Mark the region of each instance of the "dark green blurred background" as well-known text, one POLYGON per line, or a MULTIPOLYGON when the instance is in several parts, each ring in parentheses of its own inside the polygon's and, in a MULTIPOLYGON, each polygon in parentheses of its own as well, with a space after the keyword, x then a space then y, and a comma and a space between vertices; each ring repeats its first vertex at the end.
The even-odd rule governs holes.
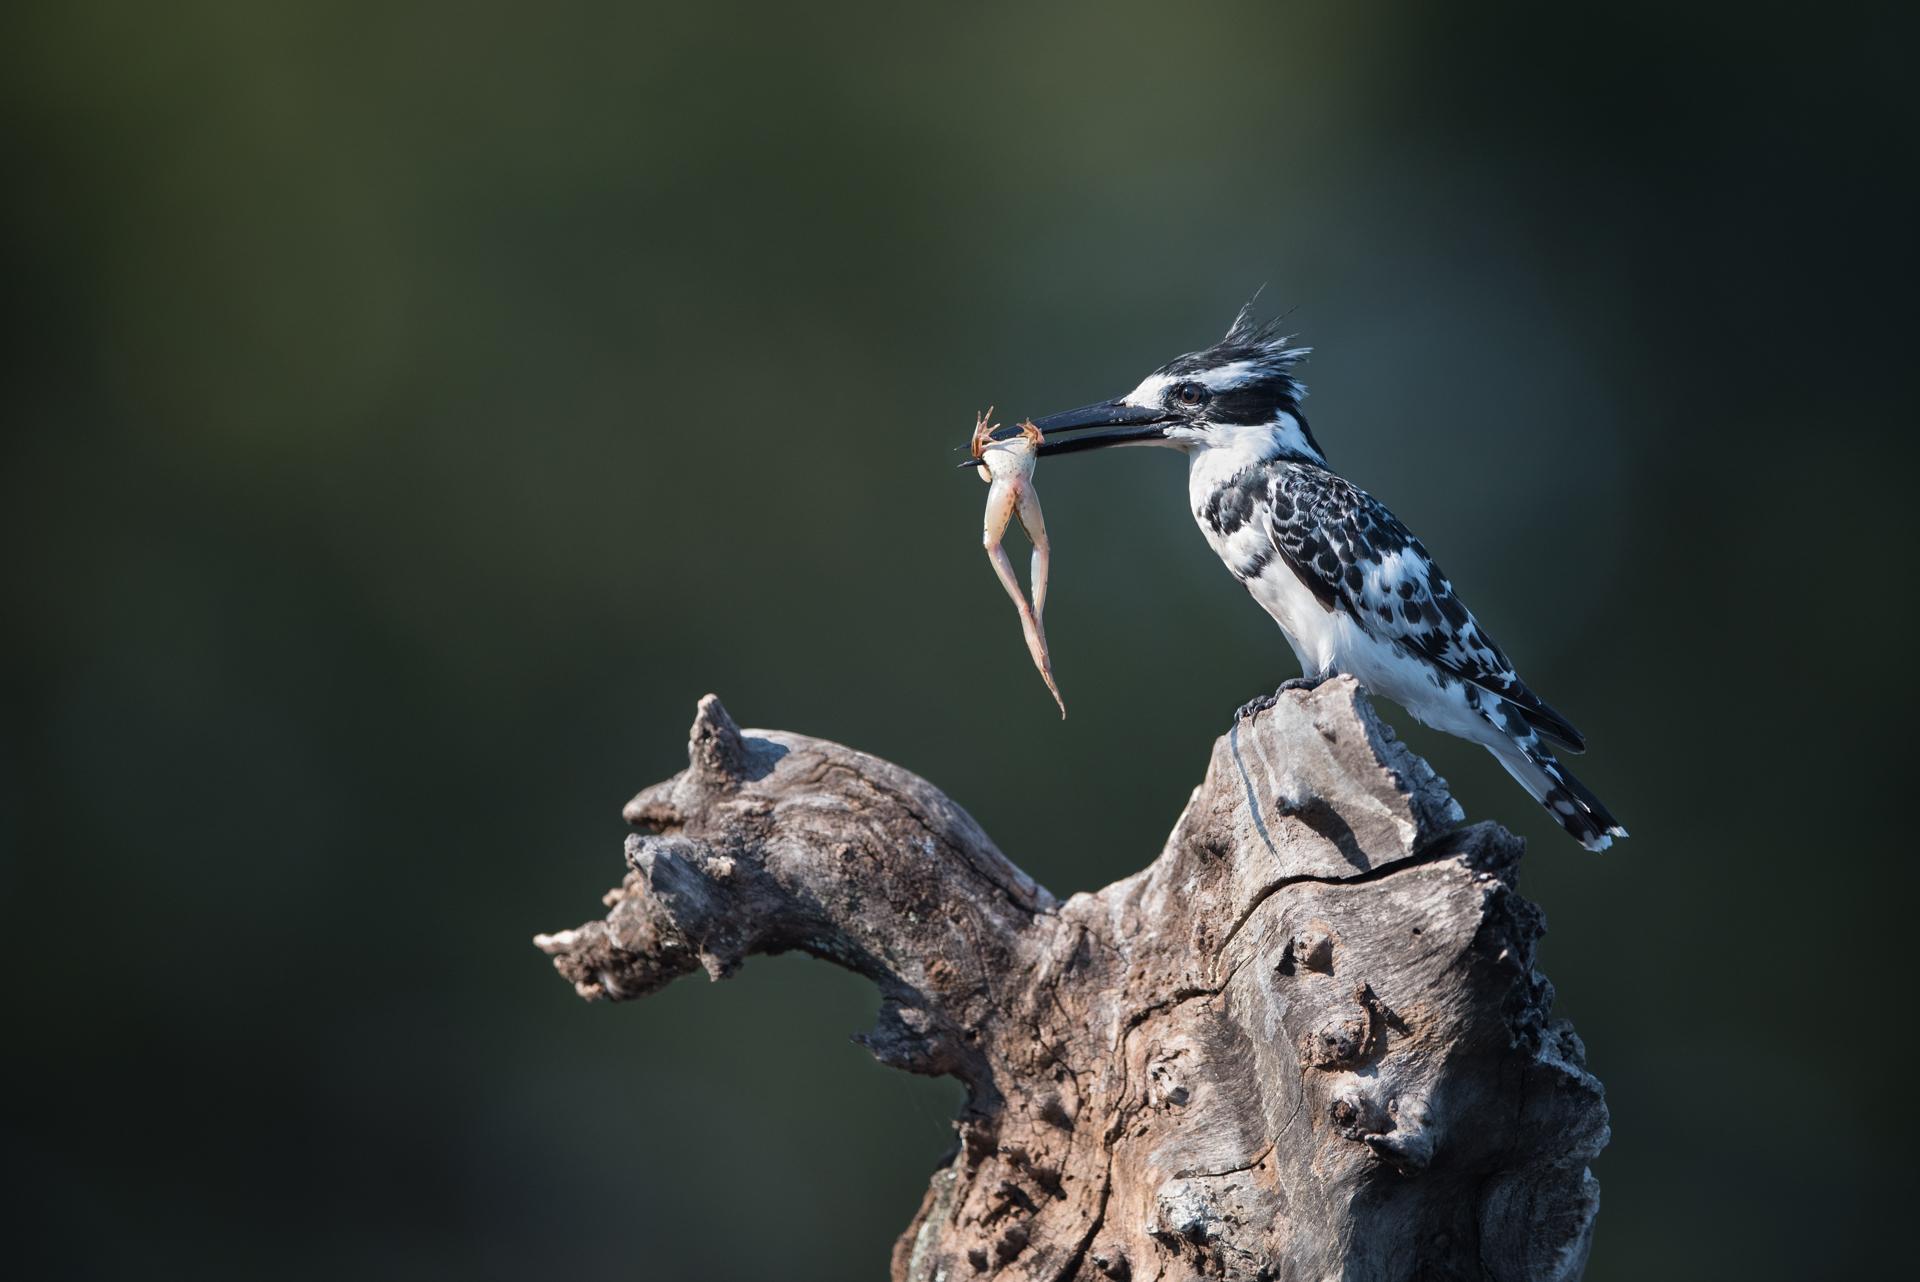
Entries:
POLYGON ((1830 1276, 1869 1265, 1912 1176, 1898 1004, 1913 877, 1898 669, 1912 644, 1909 462, 1914 126, 1906 34, 1829 8, 1475 5, 695 6, 34 3, 0 18, 6 379, 0 482, 6 653, 0 806, 11 1095, 3 1136, 24 1277, 877 1278, 947 1141, 956 1089, 882 1070, 848 1040, 874 1006, 863 984, 804 958, 756 961, 728 985, 687 982, 636 1008, 582 1006, 526 940, 589 917, 621 872, 619 804, 680 765, 695 698, 717 689, 741 720, 843 739, 936 779, 1056 893, 1099 887, 1152 857, 1237 703, 1293 673, 1291 655, 1192 529, 1177 457, 1130 450, 1042 468, 1057 575, 1049 628, 1072 720, 1058 722, 976 541, 982 487, 949 466, 977 407, 1037 414, 1122 391, 1157 362, 1213 339, 1254 287, 1311 344, 1312 423, 1336 463, 1419 530, 1526 673, 1594 742, 1580 770, 1637 834, 1607 858, 1573 847, 1478 750, 1408 728, 1476 817, 1499 817, 1533 840, 1524 883, 1552 918, 1543 961, 1609 1089, 1615 1124, 1591 1278, 1830 1276), (980 663, 1011 666, 1012 690, 969 691, 980 663))

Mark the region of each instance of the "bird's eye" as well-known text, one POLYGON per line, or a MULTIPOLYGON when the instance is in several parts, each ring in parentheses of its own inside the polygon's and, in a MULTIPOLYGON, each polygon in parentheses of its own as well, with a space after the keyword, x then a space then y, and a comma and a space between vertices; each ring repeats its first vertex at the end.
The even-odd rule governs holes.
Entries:
POLYGON ((1181 407, 1189 409, 1197 408, 1205 404, 1209 397, 1208 390, 1202 385, 1191 382, 1178 384, 1173 390, 1173 398, 1181 407))

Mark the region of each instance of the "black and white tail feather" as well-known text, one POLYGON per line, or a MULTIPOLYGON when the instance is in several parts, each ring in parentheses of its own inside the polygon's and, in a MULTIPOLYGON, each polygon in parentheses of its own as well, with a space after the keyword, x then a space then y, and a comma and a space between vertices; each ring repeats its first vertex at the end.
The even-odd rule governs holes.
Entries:
POLYGON ((1531 724, 1517 734, 1506 728, 1515 723, 1526 724, 1515 705, 1507 704, 1501 722, 1496 723, 1507 737, 1507 743, 1490 745, 1493 755, 1530 796, 1545 807, 1556 822, 1587 849, 1596 852, 1608 849, 1614 838, 1629 835, 1598 798, 1559 761, 1531 724))

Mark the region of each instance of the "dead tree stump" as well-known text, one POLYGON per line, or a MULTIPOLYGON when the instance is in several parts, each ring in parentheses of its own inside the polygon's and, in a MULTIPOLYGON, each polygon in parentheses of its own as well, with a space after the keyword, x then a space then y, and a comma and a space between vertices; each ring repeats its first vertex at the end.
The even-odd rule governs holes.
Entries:
POLYGON ((886 1065, 958 1078, 968 1089, 956 1150, 893 1251, 897 1282, 980 1279, 1572 1279, 1583 1271, 1599 1192, 1587 1165, 1609 1138, 1603 1093, 1569 1024, 1549 1018, 1552 988, 1532 967, 1542 914, 1513 888, 1522 843, 1495 824, 1465 826, 1445 784, 1377 718, 1351 679, 1293 693, 1225 735, 1159 857, 1141 873, 1061 903, 1012 864, 960 806, 907 770, 833 743, 778 731, 740 731, 714 696, 700 702, 686 771, 628 804, 627 874, 604 919, 536 941, 583 998, 633 1000, 698 969, 722 979, 750 955, 800 949, 871 978, 883 996, 878 1025, 860 1039, 886 1065))

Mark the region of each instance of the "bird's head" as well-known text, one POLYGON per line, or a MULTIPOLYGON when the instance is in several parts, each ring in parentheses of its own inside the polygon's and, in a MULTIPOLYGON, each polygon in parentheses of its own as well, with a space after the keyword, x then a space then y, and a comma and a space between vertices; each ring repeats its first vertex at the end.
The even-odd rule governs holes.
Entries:
POLYGON ((1208 348, 1179 357, 1158 368, 1124 396, 1034 420, 1045 438, 1037 453, 1051 455, 1119 445, 1156 445, 1190 452, 1224 448, 1259 459, 1290 457, 1324 465, 1326 461, 1299 407, 1307 391, 1291 369, 1310 349, 1288 346, 1289 337, 1278 333, 1274 322, 1255 322, 1249 306, 1242 309, 1223 338, 1208 348))

